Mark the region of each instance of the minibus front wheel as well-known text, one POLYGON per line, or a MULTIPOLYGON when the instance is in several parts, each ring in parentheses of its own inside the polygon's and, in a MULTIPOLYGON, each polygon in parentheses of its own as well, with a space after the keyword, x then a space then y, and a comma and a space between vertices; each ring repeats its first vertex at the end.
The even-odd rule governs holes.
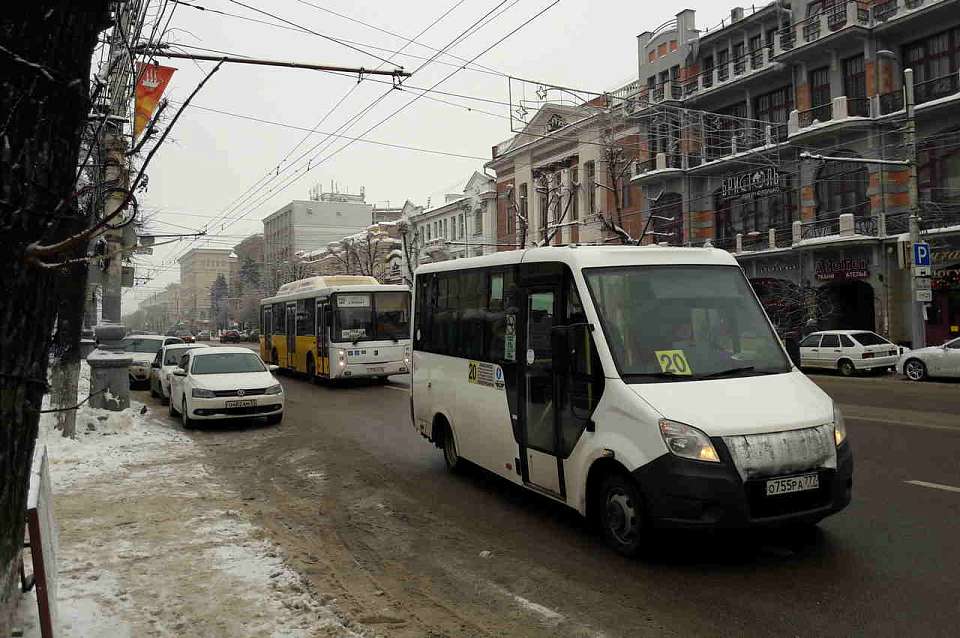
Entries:
POLYGON ((640 553, 644 536, 644 511, 643 500, 638 484, 630 477, 617 471, 606 476, 599 492, 601 498, 598 511, 601 530, 606 541, 614 550, 623 555, 633 557, 640 553))

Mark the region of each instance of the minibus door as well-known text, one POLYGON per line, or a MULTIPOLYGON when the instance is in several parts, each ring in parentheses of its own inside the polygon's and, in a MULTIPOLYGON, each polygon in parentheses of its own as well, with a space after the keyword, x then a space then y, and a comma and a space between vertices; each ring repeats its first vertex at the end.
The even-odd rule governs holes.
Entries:
POLYGON ((324 298, 317 301, 316 321, 317 323, 317 355, 318 359, 317 369, 317 373, 323 375, 329 375, 329 354, 330 350, 328 341, 329 303, 328 299, 324 298))
POLYGON ((519 360, 522 380, 521 443, 521 474, 525 483, 560 498, 565 496, 560 459, 557 455, 558 445, 556 400, 558 396, 554 372, 553 329, 558 315, 559 299, 558 289, 554 287, 539 287, 526 290, 524 327, 521 333, 522 341, 519 360))
POLYGON ((286 368, 295 369, 296 339, 296 323, 297 315, 296 302, 286 304, 286 368))

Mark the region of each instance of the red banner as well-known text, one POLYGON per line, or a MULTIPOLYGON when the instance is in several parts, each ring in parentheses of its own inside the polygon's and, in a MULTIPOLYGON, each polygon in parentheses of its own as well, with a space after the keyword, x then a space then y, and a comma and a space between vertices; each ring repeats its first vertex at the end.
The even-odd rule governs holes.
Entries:
POLYGON ((139 73, 136 85, 135 98, 134 139, 140 135, 152 117, 159 103, 161 97, 174 72, 175 68, 139 63, 139 73))

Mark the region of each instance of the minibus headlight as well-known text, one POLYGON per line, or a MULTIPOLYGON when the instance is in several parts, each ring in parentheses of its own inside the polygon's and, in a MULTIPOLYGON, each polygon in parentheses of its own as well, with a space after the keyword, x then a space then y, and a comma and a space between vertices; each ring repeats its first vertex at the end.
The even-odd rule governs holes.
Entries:
POLYGON ((342 368, 346 365, 345 356, 345 351, 341 349, 340 349, 336 352, 338 352, 338 358, 339 364, 342 368))
POLYGON ((844 419, 841 411, 838 405, 834 402, 834 437, 836 446, 838 447, 846 440, 847 434, 844 419))
POLYGON ((659 422, 660 431, 667 448, 674 455, 694 460, 717 463, 721 462, 718 454, 707 436, 699 430, 685 424, 661 418, 659 422))

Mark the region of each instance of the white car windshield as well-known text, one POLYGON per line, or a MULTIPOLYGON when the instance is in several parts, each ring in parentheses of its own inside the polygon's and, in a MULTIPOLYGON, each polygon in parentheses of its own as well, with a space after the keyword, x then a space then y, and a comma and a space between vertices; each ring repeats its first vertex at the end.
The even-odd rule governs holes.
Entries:
POLYGON ((749 285, 738 268, 717 266, 631 266, 586 269, 584 273, 608 343, 621 376, 628 382, 685 381, 702 379, 788 372, 790 368, 787 358, 749 285))
POLYGON ((191 373, 196 375, 264 372, 266 369, 258 356, 252 353, 219 353, 200 356, 194 356, 191 373))

